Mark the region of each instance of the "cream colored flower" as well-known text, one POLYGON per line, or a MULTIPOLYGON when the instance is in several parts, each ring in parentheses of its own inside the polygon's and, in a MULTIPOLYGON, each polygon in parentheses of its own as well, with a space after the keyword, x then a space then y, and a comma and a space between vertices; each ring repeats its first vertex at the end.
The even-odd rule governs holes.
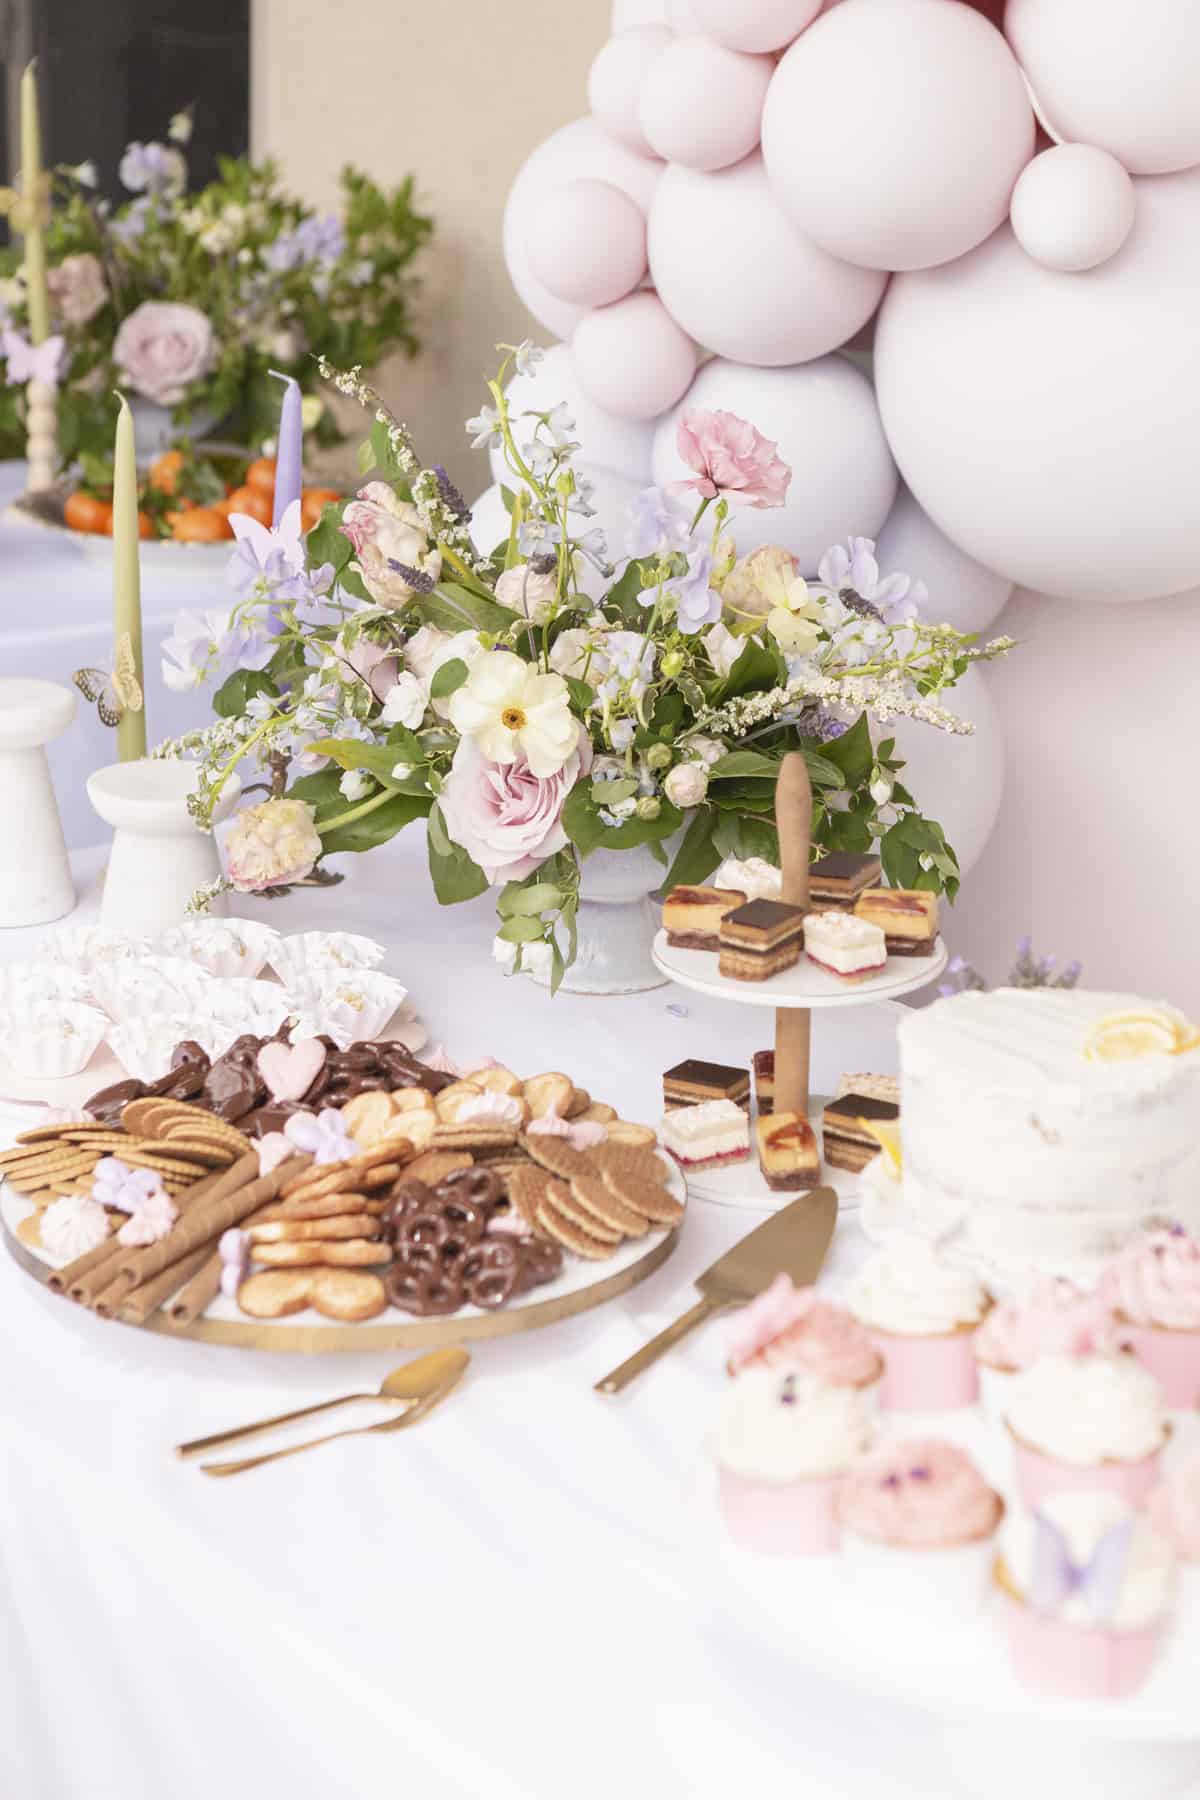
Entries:
POLYGON ((237 816, 223 844, 229 877, 239 889, 251 892, 295 882, 307 877, 321 853, 321 839, 315 827, 314 807, 301 800, 283 798, 270 800, 244 810, 237 816))
POLYGON ((519 563, 501 574, 495 585, 494 593, 498 603, 538 625, 544 623, 553 613, 558 595, 558 571, 538 572, 528 563, 519 563))
POLYGON ((557 772, 576 749, 581 727, 570 711, 569 692, 561 676, 553 673, 543 674, 511 652, 499 651, 481 655, 472 668, 467 682, 449 698, 449 720, 462 735, 474 739, 481 753, 492 761, 508 765, 523 757, 534 775, 543 779, 557 772))

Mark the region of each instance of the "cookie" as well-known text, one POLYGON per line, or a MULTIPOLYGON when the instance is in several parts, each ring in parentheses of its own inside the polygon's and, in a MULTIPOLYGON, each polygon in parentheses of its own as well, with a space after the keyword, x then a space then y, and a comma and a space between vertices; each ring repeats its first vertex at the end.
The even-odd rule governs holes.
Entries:
POLYGON ((161 1130, 156 1129, 149 1134, 166 1146, 173 1147, 177 1139, 210 1143, 226 1148, 231 1154, 231 1160, 249 1153, 255 1147, 250 1138, 233 1126, 198 1107, 187 1108, 187 1116, 170 1118, 161 1130))
POLYGON ((351 1213, 378 1216, 385 1209, 386 1201, 382 1196, 371 1199, 357 1192, 345 1192, 307 1200, 303 1198, 278 1204, 253 1215, 255 1224, 286 1220, 323 1219, 336 1217, 351 1213))
POLYGON ((387 1295, 382 1280, 373 1274, 340 1269, 325 1269, 312 1278, 309 1302, 314 1310, 326 1317, 346 1323, 362 1322, 375 1317, 388 1306, 387 1295))
POLYGON ((355 1191, 356 1185, 355 1177, 347 1163, 340 1163, 331 1165, 312 1165, 292 1178, 281 1190, 281 1199, 288 1200, 302 1196, 306 1199, 313 1199, 339 1193, 355 1191))
POLYGON ((596 1172, 586 1156, 573 1148, 565 1139, 553 1135, 527 1134, 520 1139, 521 1146, 534 1162, 551 1174, 567 1180, 577 1175, 585 1176, 596 1172))
POLYGON ((291 1218, 262 1221, 246 1227, 246 1235, 254 1245, 277 1242, 343 1240, 367 1237, 376 1228, 374 1218, 360 1211, 310 1219, 291 1218))
POLYGON ((182 1102, 158 1097, 148 1097, 127 1102, 121 1113, 121 1126, 132 1135, 156 1136, 171 1119, 178 1118, 189 1121, 202 1114, 202 1109, 182 1102))
POLYGON ((130 1167, 144 1169, 159 1173, 165 1178, 173 1176, 186 1183, 200 1178, 202 1171, 193 1158, 173 1155, 164 1150, 155 1148, 145 1149, 137 1144, 122 1153, 122 1158, 130 1167))
POLYGON ((597 1235, 605 1235, 601 1228, 614 1230, 625 1236, 636 1238, 646 1235, 649 1227, 647 1218, 619 1197, 603 1180, 599 1172, 594 1177, 575 1177, 569 1187, 572 1196, 585 1215, 580 1222, 597 1235))
POLYGON ((531 1231, 537 1230, 537 1207, 548 1195, 553 1180, 547 1172, 530 1163, 509 1172, 504 1184, 510 1204, 531 1231))
POLYGON ((467 1123, 463 1124, 441 1123, 435 1129, 432 1141, 434 1149, 489 1150, 509 1150, 516 1145, 518 1134, 515 1128, 497 1125, 467 1123))
POLYGON ((466 1151, 431 1149, 419 1155, 405 1166, 404 1175, 406 1179, 416 1179, 433 1186, 445 1176, 457 1170, 472 1167, 474 1162, 473 1156, 466 1151))
POLYGON ((429 1110, 412 1111, 399 1114, 394 1118, 392 1132, 382 1141, 386 1144, 406 1144, 413 1155, 430 1147, 439 1123, 436 1113, 431 1106, 429 1110))
POLYGON ((411 1158, 407 1153, 409 1147, 406 1142, 403 1161, 398 1160, 379 1164, 359 1175, 358 1185, 364 1193, 371 1193, 390 1188, 400 1177, 411 1158))
POLYGON ((615 1196, 633 1210, 657 1225, 677 1225, 684 1216, 684 1206, 669 1193, 665 1186, 654 1181, 641 1165, 606 1162, 602 1165, 602 1180, 615 1196))
POLYGON ((553 1204, 567 1219, 599 1240, 617 1246, 623 1235, 622 1230, 597 1214, 597 1210, 584 1204, 579 1190, 600 1189, 601 1200, 608 1194, 599 1178, 577 1178, 571 1183, 554 1183, 552 1196, 553 1204))
POLYGON ((522 1095, 529 1105, 532 1117, 564 1116, 574 1091, 574 1085, 569 1076, 558 1072, 547 1072, 527 1079, 523 1084, 522 1095))
POLYGON ((377 1144, 394 1125, 396 1112, 390 1094, 380 1090, 371 1090, 354 1096, 345 1103, 341 1110, 343 1123, 359 1145, 365 1150, 377 1144))
MULTIPOLYGON (((61 1139, 64 1133, 73 1127, 60 1123, 40 1126, 26 1130, 18 1134, 15 1141, 18 1148, 29 1146, 39 1146, 52 1143, 61 1139)), ((19 1151, 10 1149, 0 1155, 0 1162, 17 1155, 19 1151)), ((110 1128, 101 1126, 97 1121, 93 1128, 98 1130, 110 1128)))
POLYGON ((550 1195, 537 1206, 537 1221, 540 1230, 556 1242, 580 1257, 593 1261, 606 1260, 612 1253, 614 1245, 596 1237, 590 1232, 574 1223, 556 1203, 562 1184, 551 1183, 550 1195))
POLYGON ((569 1101, 563 1116, 568 1120, 575 1120, 585 1115, 592 1104, 591 1097, 586 1089, 579 1087, 574 1087, 569 1101))
POLYGON ((313 1276, 308 1270, 295 1271, 280 1269, 253 1274, 240 1284, 237 1294, 237 1303, 241 1311, 251 1317, 265 1319, 277 1319, 304 1310, 308 1305, 313 1276))
POLYGON ((389 1097, 396 1115, 405 1115, 413 1113, 435 1114, 434 1098, 428 1090, 420 1087, 413 1087, 390 1091, 389 1097))
POLYGON ((607 1121, 600 1121, 607 1124, 609 1141, 615 1144, 630 1146, 651 1148, 657 1143, 657 1133, 652 1127, 615 1118, 607 1121))
POLYGON ((253 1261, 272 1267, 324 1266, 349 1267, 371 1266, 391 1262, 393 1252, 388 1244, 359 1237, 341 1241, 312 1241, 294 1240, 255 1244, 252 1254, 253 1261))
POLYGON ((475 1081, 458 1081, 450 1084, 439 1092, 435 1098, 435 1107, 438 1118, 445 1123, 452 1123, 457 1119, 459 1108, 469 1100, 479 1098, 483 1090, 475 1081))
POLYGON ((409 1156, 404 1140, 398 1136, 386 1140, 363 1149, 350 1158, 345 1166, 361 1178, 380 1166, 391 1163, 407 1163, 409 1156))
POLYGON ((616 1111, 611 1105, 601 1102, 591 1101, 585 1110, 578 1115, 579 1119, 586 1121, 607 1124, 617 1119, 616 1111))
POLYGON ((478 1085, 483 1091, 514 1097, 520 1097, 523 1085, 521 1079, 503 1065, 476 1071, 470 1077, 471 1082, 478 1085))

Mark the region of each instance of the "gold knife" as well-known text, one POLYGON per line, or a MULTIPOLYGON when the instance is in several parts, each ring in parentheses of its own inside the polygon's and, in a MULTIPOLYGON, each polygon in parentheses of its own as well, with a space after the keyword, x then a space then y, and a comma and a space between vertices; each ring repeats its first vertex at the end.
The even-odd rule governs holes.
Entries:
POLYGON ((703 1322, 726 1309, 745 1304, 761 1293, 780 1272, 787 1273, 797 1285, 811 1285, 820 1273, 837 1220, 837 1194, 831 1187, 822 1187, 803 1194, 762 1223, 696 1279, 695 1284, 702 1297, 697 1304, 594 1386, 597 1393, 617 1395, 634 1379, 703 1322))

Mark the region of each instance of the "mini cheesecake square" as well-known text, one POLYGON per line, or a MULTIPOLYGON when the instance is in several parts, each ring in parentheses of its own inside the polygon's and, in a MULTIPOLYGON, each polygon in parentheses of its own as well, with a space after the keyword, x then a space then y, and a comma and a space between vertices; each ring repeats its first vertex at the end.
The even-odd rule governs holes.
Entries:
POLYGON ((832 852, 818 859, 809 869, 809 900, 814 909, 852 910, 858 895, 878 884, 882 871, 879 856, 846 852, 832 852))
POLYGON ((887 951, 884 932, 880 928, 849 913, 833 911, 809 914, 804 923, 804 945, 809 959, 843 981, 859 981, 881 972, 886 967, 887 951))
POLYGON ((858 1173, 880 1152, 880 1143, 864 1126, 862 1121, 895 1122, 900 1116, 900 1105, 856 1092, 851 1092, 825 1104, 822 1122, 824 1158, 831 1166, 858 1173))
POLYGON ((927 891, 872 887, 859 896, 854 905, 854 916, 876 925, 884 931, 888 951, 892 954, 917 956, 931 954, 935 947, 939 923, 938 895, 927 891))
POLYGON ((668 1112, 661 1122, 660 1134, 663 1145, 684 1171, 697 1171, 740 1163, 749 1159, 749 1120, 746 1112, 729 1100, 714 1100, 668 1112))
POLYGON ((722 919, 729 912, 745 904, 746 896, 742 891, 700 886, 681 886, 670 890, 663 903, 662 921, 670 946, 716 952, 719 948, 719 930, 722 919))
POLYGON ((758 1115, 763 1116, 772 1113, 774 1106, 775 1080, 775 1050, 763 1050, 753 1054, 754 1091, 758 1115))
POLYGON ((805 909, 770 900, 756 900, 731 911, 721 920, 719 973, 738 980, 762 981, 794 965, 799 959, 805 919, 805 909))
POLYGON ((750 1076, 748 1070, 697 1059, 687 1059, 664 1073, 663 1080, 664 1107, 668 1111, 712 1100, 728 1100, 748 1112, 750 1103, 750 1076))
POLYGON ((820 1179, 820 1157, 815 1133, 807 1120, 797 1113, 783 1111, 760 1117, 755 1124, 759 1166, 768 1187, 774 1191, 800 1190, 815 1187, 820 1179))

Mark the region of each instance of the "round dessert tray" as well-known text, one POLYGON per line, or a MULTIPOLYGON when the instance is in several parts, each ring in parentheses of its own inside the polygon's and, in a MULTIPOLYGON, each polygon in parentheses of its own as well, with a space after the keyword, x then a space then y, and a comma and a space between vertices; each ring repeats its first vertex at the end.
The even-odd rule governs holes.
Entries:
POLYGON ((849 983, 816 966, 802 953, 799 963, 763 982, 751 982, 720 976, 716 952, 675 948, 668 944, 665 930, 658 931, 653 944, 653 960, 660 971, 679 984, 712 997, 757 1007, 818 1009, 854 1007, 882 1000, 894 1000, 928 985, 944 971, 948 960, 947 948, 939 936, 934 953, 926 957, 890 956, 882 973, 849 983))
MULTIPOLYGON (((775 1211, 798 1197, 803 1190, 793 1189, 784 1191, 771 1189, 763 1177, 752 1146, 748 1161, 687 1172, 688 1190, 693 1197, 727 1207, 762 1212, 775 1211)), ((823 1161, 820 1176, 821 1185, 833 1187, 837 1193, 839 1215, 857 1210, 862 1200, 858 1174, 833 1168, 823 1161)), ((819 1119, 828 1096, 814 1095, 811 1100, 812 1117, 819 1119)))
MULTIPOLYGON (((139 561, 142 568, 205 576, 210 579, 221 570, 236 546, 233 537, 213 542, 178 542, 171 539, 143 539, 138 543, 139 561)), ((83 532, 67 526, 64 522, 17 503, 11 503, 3 512, 4 521, 40 530, 67 544, 89 560, 112 563, 113 539, 108 534, 83 532)))

